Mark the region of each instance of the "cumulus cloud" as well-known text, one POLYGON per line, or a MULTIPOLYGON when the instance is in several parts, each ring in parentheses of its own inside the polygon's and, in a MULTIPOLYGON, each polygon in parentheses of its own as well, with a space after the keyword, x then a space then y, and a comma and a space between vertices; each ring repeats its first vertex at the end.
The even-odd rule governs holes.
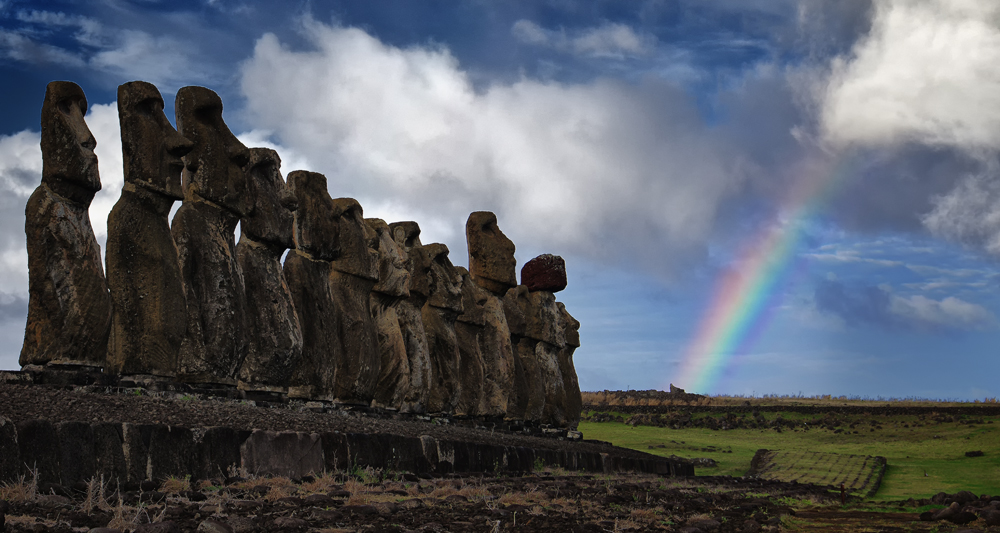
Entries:
POLYGON ((637 32, 627 25, 616 23, 605 23, 600 26, 577 30, 569 33, 565 30, 552 30, 546 29, 529 20, 521 19, 512 24, 511 32, 514 37, 525 44, 547 47, 584 56, 612 58, 648 54, 655 49, 657 39, 653 35, 637 32))
POLYGON ((856 44, 849 56, 834 59, 828 84, 821 95, 821 120, 824 137, 835 145, 854 144, 883 146, 911 142, 973 150, 994 149, 1000 144, 1000 71, 996 67, 1000 59, 1000 4, 970 0, 886 0, 876 4, 870 33, 856 44))
POLYGON ((431 47, 399 48, 387 45, 358 28, 331 27, 307 18, 303 33, 310 47, 295 51, 272 34, 263 35, 242 71, 242 90, 246 97, 249 120, 255 127, 272 132, 275 142, 294 149, 329 177, 331 194, 356 196, 366 207, 366 217, 391 211, 411 213, 420 223, 451 229, 438 236, 454 249, 464 249, 464 221, 471 210, 497 210, 502 228, 519 243, 552 251, 648 263, 665 273, 702 245, 713 225, 720 202, 737 191, 740 180, 730 169, 733 156, 702 122, 690 97, 679 87, 656 81, 634 85, 605 80, 573 85, 524 79, 508 84, 496 83, 477 91, 448 49, 431 47))
POLYGON ((815 289, 814 302, 817 310, 827 315, 837 317, 850 327, 874 326, 890 329, 904 329, 934 331, 970 331, 996 328, 997 320, 994 314, 982 306, 951 296, 936 300, 921 295, 903 296, 894 294, 889 286, 850 286, 835 279, 820 280, 815 289))
POLYGON ((1000 181, 1000 177, 992 173, 983 173, 968 176, 957 186, 946 194, 939 196, 933 201, 934 207, 922 219, 927 228, 937 235, 974 246, 981 247, 991 254, 1000 255, 1000 181))

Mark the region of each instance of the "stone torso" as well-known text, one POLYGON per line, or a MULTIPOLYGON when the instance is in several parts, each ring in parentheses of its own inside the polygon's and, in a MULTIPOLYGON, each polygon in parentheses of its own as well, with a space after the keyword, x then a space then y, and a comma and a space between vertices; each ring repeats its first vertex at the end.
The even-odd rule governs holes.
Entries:
POLYGON ((101 366, 104 361, 111 316, 111 303, 104 274, 99 247, 91 225, 87 206, 70 201, 56 194, 47 185, 41 184, 27 201, 25 226, 29 266, 29 309, 24 341, 20 358, 20 365, 59 364, 101 366))

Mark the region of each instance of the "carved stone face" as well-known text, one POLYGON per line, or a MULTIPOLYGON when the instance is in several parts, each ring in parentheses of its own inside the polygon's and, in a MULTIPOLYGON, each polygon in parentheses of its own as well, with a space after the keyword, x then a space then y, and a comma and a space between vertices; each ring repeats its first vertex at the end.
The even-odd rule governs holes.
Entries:
POLYGON ((462 302, 461 276, 452 264, 448 257, 449 250, 446 245, 435 243, 423 247, 429 261, 430 268, 429 291, 427 303, 431 306, 455 311, 460 313, 463 311, 462 302))
POLYGON ((504 235, 497 225, 496 215, 491 212, 482 211, 471 213, 467 222, 466 230, 469 253, 470 272, 474 281, 481 286, 495 294, 502 295, 510 288, 517 285, 516 274, 516 261, 514 257, 515 247, 513 242, 504 235))
POLYGON ((365 219, 366 224, 376 233, 378 241, 378 282, 371 291, 397 297, 409 297, 409 288, 410 274, 406 267, 404 258, 405 253, 400 246, 393 238, 392 233, 388 225, 382 219, 365 219))
POLYGON ((339 227, 340 255, 333 265, 336 270, 371 280, 378 280, 378 240, 376 232, 364 222, 362 206, 353 198, 338 198, 333 200, 335 207, 334 215, 337 219, 339 227))
POLYGON ((566 309, 564 304, 560 302, 555 302, 559 311, 560 318, 559 322, 565 337, 567 345, 578 347, 580 346, 580 335, 579 337, 580 322, 570 315, 566 309))
POLYGON ((178 129, 182 135, 194 142, 194 149, 185 157, 184 188, 186 195, 195 195, 215 203, 240 216, 246 215, 253 207, 247 191, 246 165, 249 161, 249 150, 231 132, 222 117, 222 101, 216 93, 204 87, 190 86, 181 88, 177 93, 175 107, 178 129))
POLYGON ((87 108, 87 101, 83 90, 75 83, 63 81, 55 81, 48 84, 41 114, 41 146, 43 158, 43 181, 53 185, 70 185, 83 190, 82 200, 89 201, 95 193, 101 189, 97 157, 94 151, 96 141, 85 122, 84 118, 87 108))
POLYGON ((184 166, 182 157, 191 151, 193 143, 178 133, 169 122, 163 111, 163 100, 157 88, 148 82, 134 81, 118 86, 118 107, 121 132, 125 181, 141 186, 177 200, 183 200, 181 176, 184 166))
POLYGON ((333 261, 340 255, 339 230, 337 220, 333 215, 335 207, 327 189, 327 178, 322 174, 306 171, 293 171, 288 176, 288 186, 298 206, 294 214, 294 243, 296 248, 312 255, 318 260, 333 261))
POLYGON ((490 293, 476 284, 471 278, 471 274, 463 267, 454 267, 461 280, 462 302, 463 313, 458 317, 458 321, 482 326, 486 324, 485 312, 485 308, 490 293))
POLYGON ((252 212, 241 220, 241 230, 256 241, 269 243, 286 249, 294 247, 293 234, 294 212, 297 208, 298 202, 280 174, 280 158, 274 150, 263 148, 251 148, 249 168, 247 173, 251 195, 254 200, 252 212))

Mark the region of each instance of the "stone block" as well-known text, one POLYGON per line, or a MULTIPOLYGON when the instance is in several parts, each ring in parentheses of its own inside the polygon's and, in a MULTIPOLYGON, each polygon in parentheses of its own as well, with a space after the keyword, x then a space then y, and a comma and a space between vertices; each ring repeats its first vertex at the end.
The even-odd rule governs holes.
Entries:
POLYGON ((192 431, 186 428, 182 428, 162 425, 155 425, 152 430, 149 447, 147 474, 148 479, 158 481, 174 476, 182 478, 193 473, 197 462, 197 449, 192 431))
POLYGON ((125 423, 122 427, 122 448, 125 461, 125 471, 126 475, 124 481, 133 482, 138 482, 148 479, 149 450, 154 426, 125 423))
POLYGON ((296 478, 309 474, 323 471, 325 467, 323 448, 320 434, 296 432, 280 432, 255 430, 241 447, 241 464, 250 474, 281 476, 296 478))
POLYGON ((238 468, 241 464, 240 447, 250 435, 250 431, 238 430, 226 427, 212 427, 195 431, 195 438, 197 453, 197 461, 191 476, 196 479, 203 479, 223 477, 227 476, 232 468, 238 468))
POLYGON ((346 434, 338 432, 331 432, 321 434, 321 443, 325 468, 328 471, 344 471, 350 469, 350 450, 346 434))
POLYGON ((88 481, 94 476, 96 471, 95 444, 93 431, 90 424, 82 422, 63 422, 56 425, 59 442, 61 484, 69 486, 75 483, 88 481))
POLYGON ((22 472, 31 476, 31 472, 37 470, 37 479, 39 483, 59 483, 60 479, 59 459, 60 455, 58 433, 55 425, 46 420, 28 420, 17 423, 17 439, 22 465, 22 472))
POLYGON ((92 425, 92 429, 95 457, 95 477, 103 476, 105 481, 111 483, 123 482, 127 480, 127 469, 123 446, 122 424, 103 422, 92 425))
POLYGON ((0 483, 12 481, 21 473, 21 460, 16 427, 13 422, 3 417, 0 417, 0 483))

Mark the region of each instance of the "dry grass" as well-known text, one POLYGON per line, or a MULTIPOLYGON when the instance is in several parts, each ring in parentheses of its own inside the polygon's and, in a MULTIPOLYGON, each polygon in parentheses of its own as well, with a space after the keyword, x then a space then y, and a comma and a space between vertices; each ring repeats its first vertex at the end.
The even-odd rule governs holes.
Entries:
POLYGON ((0 500, 4 500, 14 502, 27 502, 34 501, 38 495, 38 491, 37 476, 34 475, 29 479, 22 475, 16 481, 5 483, 0 486, 0 500))
POLYGON ((328 492, 339 486, 335 474, 330 472, 324 471, 323 473, 315 476, 313 481, 304 483, 300 486, 300 490, 308 495, 324 492, 328 492))
POLYGON ((177 494, 182 492, 191 491, 190 475, 184 478, 180 478, 173 476, 169 476, 160 486, 161 491, 171 494, 177 494))

